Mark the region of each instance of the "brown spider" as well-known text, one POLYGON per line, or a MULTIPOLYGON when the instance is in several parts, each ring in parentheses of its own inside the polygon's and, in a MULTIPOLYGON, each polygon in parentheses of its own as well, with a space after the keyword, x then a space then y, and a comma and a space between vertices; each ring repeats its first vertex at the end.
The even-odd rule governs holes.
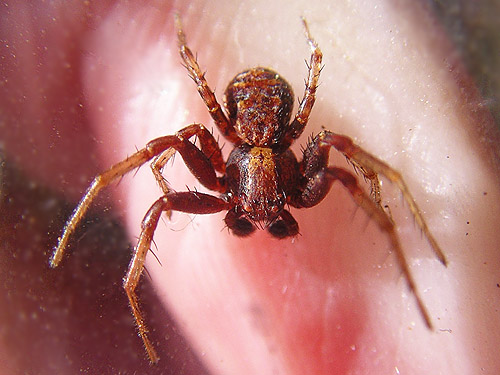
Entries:
POLYGON ((319 204, 329 191, 333 182, 340 181, 350 193, 355 201, 389 238, 410 291, 414 294, 421 314, 427 326, 432 327, 431 319, 417 290, 392 220, 381 207, 378 174, 383 175, 398 186, 417 222, 439 260, 446 265, 445 257, 428 228, 414 200, 400 174, 383 162, 354 144, 350 138, 325 130, 310 140, 303 152, 301 161, 297 160, 289 146, 303 133, 313 106, 321 68, 322 53, 309 32, 307 24, 303 21, 307 41, 311 49, 311 55, 305 93, 294 119, 290 121, 294 98, 292 88, 279 74, 269 69, 258 67, 239 73, 228 85, 224 96, 225 114, 208 85, 193 54, 186 44, 180 21, 176 18, 177 35, 181 58, 219 130, 234 146, 226 163, 214 136, 202 124, 192 124, 171 135, 152 140, 145 147, 96 177, 67 223, 49 264, 55 268, 60 262, 70 237, 100 190, 127 173, 153 159, 151 169, 164 195, 153 204, 142 221, 142 230, 123 284, 138 328, 151 362, 158 362, 158 356, 149 339, 135 291, 144 267, 144 263, 162 212, 179 211, 196 214, 209 214, 226 210, 225 223, 236 236, 249 236, 256 228, 265 229, 274 237, 283 238, 298 235, 298 224, 285 206, 308 208, 319 204), (176 192, 171 190, 162 174, 165 164, 176 152, 180 153, 187 167, 203 186, 220 194, 215 196, 194 191, 176 192), (373 199, 361 189, 354 175, 344 169, 328 165, 331 147, 342 153, 372 184, 373 199), (199 147, 189 140, 194 137, 199 140, 199 147))

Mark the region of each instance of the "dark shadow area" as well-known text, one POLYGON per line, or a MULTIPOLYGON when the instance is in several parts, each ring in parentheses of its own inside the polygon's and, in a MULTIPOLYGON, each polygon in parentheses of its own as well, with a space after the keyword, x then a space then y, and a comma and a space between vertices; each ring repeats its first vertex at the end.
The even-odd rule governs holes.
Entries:
POLYGON ((52 191, 32 181, 4 161, 0 175, 0 244, 1 248, 0 267, 1 282, 0 286, 1 320, 0 339, 3 346, 0 362, 4 374, 62 374, 66 373, 105 374, 207 374, 162 307, 145 276, 138 290, 151 332, 151 336, 161 358, 157 366, 150 365, 141 340, 137 335, 124 291, 121 285, 131 254, 131 248, 126 233, 111 211, 93 210, 72 241, 67 255, 58 269, 51 269, 48 265, 49 257, 64 224, 75 204, 69 204, 52 191))

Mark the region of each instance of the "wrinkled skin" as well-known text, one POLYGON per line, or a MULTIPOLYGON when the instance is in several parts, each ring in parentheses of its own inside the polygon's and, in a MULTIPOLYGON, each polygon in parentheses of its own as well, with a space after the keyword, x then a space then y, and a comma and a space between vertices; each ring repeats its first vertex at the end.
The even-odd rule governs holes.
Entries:
MULTIPOLYGON (((379 1, 322 6, 320 1, 291 5, 261 1, 251 5, 205 4, 146 6, 139 1, 120 6, 114 3, 27 6, 11 1, 2 18, 2 39, 10 42, 3 46, 5 83, 1 90, 2 111, 11 127, 3 129, 4 153, 35 180, 65 194, 75 204, 94 175, 159 135, 169 134, 194 121, 214 126, 179 60, 173 26, 173 9, 180 13, 188 40, 220 101, 226 84, 238 72, 256 65, 270 66, 284 76, 301 98, 309 53, 299 16, 304 15, 325 56, 318 99, 305 135, 319 132, 321 127, 351 136, 356 142, 401 171, 450 263, 446 269, 433 256, 397 191, 384 179, 383 196, 396 223, 413 272, 437 330, 427 330, 390 252, 386 238, 337 184, 323 203, 310 210, 293 210, 302 234, 294 240, 273 240, 264 230, 245 240, 230 235, 223 227, 223 214, 192 217, 177 213, 160 225, 155 240, 161 265, 150 255, 147 265, 155 289, 208 371, 213 374, 443 374, 500 373, 499 303, 498 230, 500 195, 491 118, 479 105, 479 98, 439 28, 415 2, 379 1)), ((86 348, 68 349, 64 341, 54 342, 41 361, 2 339, 2 360, 6 374, 30 369, 37 373, 76 373, 84 362, 87 373, 116 373, 113 360, 116 347, 134 345, 134 357, 121 372, 177 372, 170 358, 175 357, 177 366, 192 355, 183 348, 164 353, 157 368, 150 368, 132 327, 126 334, 133 339, 107 346, 99 344, 114 331, 99 331, 89 323, 86 330, 95 334, 86 348)), ((160 193, 147 166, 110 189, 113 204, 123 215, 131 243, 138 236, 143 215, 160 193)), ((200 188, 178 158, 164 173, 175 189, 200 188)), ((154 333, 167 323, 164 310, 157 309, 149 328, 160 352, 168 339, 154 333)), ((58 333, 59 321, 25 339, 34 342, 58 333)), ((183 371, 198 373, 202 370, 187 361, 183 371)), ((61 267, 71 267, 72 257, 66 257, 61 267)), ((334 156, 331 161, 346 166, 342 157, 334 156)), ((304 135, 293 149, 307 141, 304 135)), ((71 320, 63 328, 71 333, 71 320)), ((61 288, 60 295, 73 291, 61 288)))

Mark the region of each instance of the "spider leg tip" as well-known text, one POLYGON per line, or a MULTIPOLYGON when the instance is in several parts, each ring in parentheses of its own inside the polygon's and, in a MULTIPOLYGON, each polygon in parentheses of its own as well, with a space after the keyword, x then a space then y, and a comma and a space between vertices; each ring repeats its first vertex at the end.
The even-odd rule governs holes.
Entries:
POLYGON ((439 258, 439 259, 441 263, 442 263, 444 267, 448 267, 449 263, 448 259, 443 255, 439 258))

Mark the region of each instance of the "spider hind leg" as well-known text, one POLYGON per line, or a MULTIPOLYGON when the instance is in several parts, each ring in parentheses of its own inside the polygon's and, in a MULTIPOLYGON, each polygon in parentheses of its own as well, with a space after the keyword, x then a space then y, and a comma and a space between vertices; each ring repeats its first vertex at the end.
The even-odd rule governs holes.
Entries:
POLYGON ((388 213, 384 211, 380 204, 379 192, 371 198, 361 187, 353 174, 341 168, 328 166, 329 153, 332 147, 343 153, 355 166, 359 166, 361 172, 373 183, 378 181, 378 174, 383 175, 398 186, 414 217, 431 246, 438 259, 446 266, 446 258, 429 230, 421 213, 400 174, 383 162, 354 144, 350 138, 327 131, 321 131, 308 145, 305 149, 301 167, 306 181, 299 195, 294 198, 293 205, 297 207, 311 207, 321 202, 328 193, 334 181, 340 181, 348 191, 358 206, 362 208, 369 217, 376 222, 381 231, 387 236, 396 255, 397 261, 410 290, 415 297, 420 312, 428 328, 433 329, 432 321, 418 290, 407 260, 402 249, 395 225, 388 213))

